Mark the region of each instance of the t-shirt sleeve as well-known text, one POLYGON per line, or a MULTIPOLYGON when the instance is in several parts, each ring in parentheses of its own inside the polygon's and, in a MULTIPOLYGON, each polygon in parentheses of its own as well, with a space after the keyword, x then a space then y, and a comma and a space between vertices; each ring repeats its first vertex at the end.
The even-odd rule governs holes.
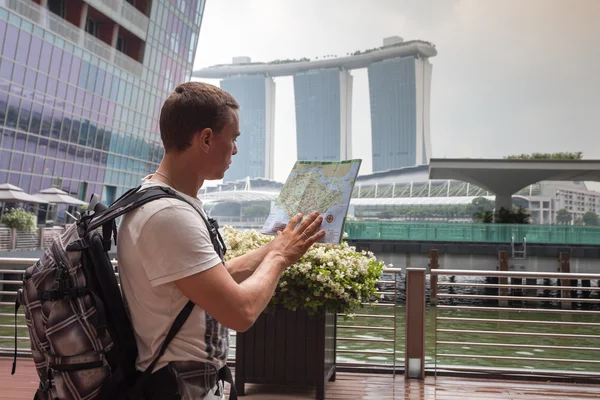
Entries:
POLYGON ((172 205, 159 210, 147 220, 142 229, 136 245, 141 262, 151 285, 154 287, 190 276, 218 265, 221 261, 212 244, 206 225, 196 211, 185 205, 172 205))

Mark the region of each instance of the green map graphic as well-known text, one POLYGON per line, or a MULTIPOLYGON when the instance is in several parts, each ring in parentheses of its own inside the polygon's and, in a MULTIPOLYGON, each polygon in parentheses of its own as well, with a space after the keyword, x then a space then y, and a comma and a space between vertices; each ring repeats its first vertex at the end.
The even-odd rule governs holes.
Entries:
POLYGON ((324 217, 321 227, 327 232, 323 242, 330 243, 340 243, 343 227, 353 189, 360 166, 362 160, 348 160, 337 162, 326 162, 300 161, 296 162, 277 199, 272 208, 269 216, 265 222, 262 232, 266 234, 274 234, 283 229, 288 222, 295 214, 300 213, 304 215, 317 211, 324 217))
POLYGON ((325 181, 321 169, 308 165, 297 164, 293 170, 288 180, 283 188, 277 201, 276 206, 280 207, 284 210, 289 219, 299 212, 305 215, 314 211, 324 213, 334 205, 342 203, 343 197, 342 186, 344 182, 341 178, 332 177, 329 181, 325 181))

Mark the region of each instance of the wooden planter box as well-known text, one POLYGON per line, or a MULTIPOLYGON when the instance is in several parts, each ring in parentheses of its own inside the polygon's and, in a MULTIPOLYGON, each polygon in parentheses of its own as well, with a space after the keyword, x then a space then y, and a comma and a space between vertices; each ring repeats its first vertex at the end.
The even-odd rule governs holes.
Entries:
POLYGON ((238 395, 244 395, 244 383, 252 383, 286 385, 316 385, 316 399, 320 400, 324 399, 326 381, 335 381, 336 339, 336 315, 328 313, 309 316, 305 311, 290 311, 282 308, 271 314, 263 313, 252 327, 246 332, 237 334, 236 346, 235 383, 238 395))

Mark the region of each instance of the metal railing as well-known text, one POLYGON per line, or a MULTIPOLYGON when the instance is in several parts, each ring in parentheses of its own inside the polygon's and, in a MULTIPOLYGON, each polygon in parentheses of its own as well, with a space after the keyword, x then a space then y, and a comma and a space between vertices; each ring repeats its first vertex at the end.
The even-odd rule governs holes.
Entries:
MULTIPOLYGON (((125 19, 133 24, 141 30, 144 34, 147 32, 149 21, 148 17, 142 13, 133 6, 126 1, 122 1, 121 10, 121 14, 125 19)), ((145 34, 144 37, 145 40, 145 34)))
MULTIPOLYGON (((597 357, 600 347, 600 286, 590 284, 600 280, 600 274, 505 271, 506 257, 501 257, 500 271, 439 270, 437 262, 431 264, 431 298, 435 297, 437 306, 426 309, 426 268, 410 268, 406 270, 406 335, 399 334, 397 319, 401 269, 386 269, 378 285, 379 294, 386 299, 373 308, 367 307, 347 322, 338 314, 336 352, 338 369, 371 371, 390 371, 405 370, 408 378, 422 379, 427 371, 437 374, 458 372, 504 376, 540 376, 545 378, 600 379, 600 362, 597 357), (426 344, 433 360, 426 365, 426 344), (404 354, 400 354, 399 340, 405 340, 404 354), (426 326, 427 315, 432 316, 432 325, 426 326), (398 360, 404 360, 404 369, 398 365, 398 360)), ((0 270, 0 295, 6 296, 0 304, 6 311, 0 314, 4 321, 0 328, 13 328, 12 301, 23 270, 37 259, 0 258, 0 268, 10 266, 0 270)), ((28 338, 22 312, 18 317, 19 340, 19 355, 29 355, 28 338)), ((6 347, 0 347, 0 352, 11 354, 13 336, 5 333, 0 338, 6 347)), ((235 362, 236 332, 232 332, 232 344, 229 362, 235 362)), ((561 256, 561 270, 568 271, 567 259, 561 256)))
POLYGON ((126 1, 124 0, 86 0, 87 3, 110 18, 134 33, 143 40, 145 40, 149 21, 148 17, 126 1))
POLYGON ((10 250, 12 246, 11 231, 10 229, 4 229, 0 228, 0 251, 6 251, 10 250))
POLYGON ((600 290, 598 286, 590 286, 591 281, 600 280, 600 274, 498 271, 477 271, 432 269, 431 274, 437 296, 438 305, 434 309, 435 318, 434 369, 436 374, 440 371, 483 372, 498 375, 530 375, 584 378, 600 378, 600 307, 600 299, 588 295, 600 290), (449 287, 465 289, 469 287, 478 293, 456 293, 449 287), (473 282, 473 277, 485 278, 487 283, 473 282), (544 284, 544 280, 556 281, 556 285, 544 284), (455 277, 446 281, 443 277, 455 277), (583 281, 579 287, 578 280, 583 281), (539 286, 538 280, 543 280, 539 286))
MULTIPOLYGON (((385 268, 382 277, 378 283, 380 287, 377 295, 386 302, 378 302, 372 305, 383 312, 370 313, 363 311, 359 314, 354 314, 353 321, 361 321, 361 325, 351 324, 343 321, 344 314, 338 314, 336 353, 338 366, 368 368, 390 368, 395 376, 398 366, 398 337, 397 320, 398 308, 396 304, 398 297, 399 278, 402 271, 400 268, 385 268), (381 345, 382 349, 350 349, 344 344, 358 342, 381 345), (344 355, 361 356, 368 357, 366 362, 348 361, 339 357, 340 354, 344 355), (386 362, 373 362, 368 360, 369 357, 383 358, 386 362), (366 333, 372 337, 365 337, 366 333)), ((363 303, 367 312, 371 303, 363 303)))
POLYGON ((62 234, 66 228, 64 227, 40 227, 32 231, 19 231, 15 229, 5 228, 0 228, 0 251, 27 250, 42 250, 47 248, 51 245, 52 241, 62 234))
MULTIPOLYGON (((398 277, 402 270, 395 268, 388 268, 383 271, 383 279, 379 281, 380 290, 378 294, 383 299, 387 299, 390 303, 379 302, 374 304, 373 312, 369 312, 371 303, 364 303, 364 308, 350 320, 343 320, 344 314, 338 314, 336 353, 348 355, 352 355, 356 358, 367 358, 366 362, 344 360, 343 356, 336 364, 341 367, 354 368, 366 368, 384 370, 390 370, 394 375, 398 369, 397 356, 397 307, 390 297, 397 298, 398 277), (349 349, 346 343, 365 343, 382 344, 383 349, 371 350, 349 349), (366 331, 382 332, 382 337, 376 338, 363 338, 366 331), (386 358, 382 362, 368 361, 369 357, 386 358), (384 314, 377 311, 385 308, 384 314), (370 321, 380 321, 374 324, 370 321)), ((26 268, 34 264, 38 260, 34 258, 14 258, 0 257, 0 296, 9 297, 11 301, 0 301, 0 306, 9 307, 10 312, 0 312, 0 318, 11 323, 0 323, 0 328, 4 328, 14 332, 14 299, 16 295, 16 289, 5 290, 6 285, 21 285, 21 278, 26 268), (7 264, 12 267, 3 269, 7 264), (17 266, 23 266, 19 270, 17 266)), ((29 338, 22 308, 17 315, 18 341, 17 355, 29 357, 31 353, 29 346, 29 338)), ((228 362, 235 363, 235 345, 236 331, 231 331, 232 342, 228 362)), ((9 355, 13 354, 15 347, 0 346, 0 354, 9 355)), ((5 335, 0 335, 0 342, 10 343, 14 342, 14 335, 5 335)), ((113 266, 117 267, 117 261, 113 260, 113 266)))
POLYGON ((137 76, 141 76, 143 65, 138 62, 93 36, 82 30, 43 7, 32 1, 28 0, 0 0, 0 5, 28 19, 42 27, 83 48, 137 76))

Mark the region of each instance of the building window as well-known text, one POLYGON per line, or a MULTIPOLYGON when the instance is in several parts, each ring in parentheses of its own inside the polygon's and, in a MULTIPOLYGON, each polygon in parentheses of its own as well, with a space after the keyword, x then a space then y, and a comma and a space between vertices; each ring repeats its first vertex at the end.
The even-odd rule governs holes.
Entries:
POLYGON ((88 182, 82 181, 80 184, 79 190, 78 197, 79 200, 86 201, 86 199, 85 199, 88 187, 88 182))
POLYGON ((106 204, 112 204, 116 199, 116 186, 110 186, 106 185, 104 189, 105 189, 104 194, 102 197, 103 202, 106 204))
POLYGON ((52 12, 58 15, 63 18, 67 17, 66 16, 66 7, 65 0, 48 0, 48 9, 52 12))
POLYGON ((117 50, 122 51, 120 52, 126 53, 127 49, 127 43, 126 39, 122 36, 119 35, 117 39, 117 43, 116 46, 117 50))
POLYGON ((97 22, 94 20, 90 18, 87 18, 86 22, 85 31, 90 34, 96 37, 98 36, 98 29, 97 22))
POLYGON ((53 178, 51 186, 54 188, 62 189, 63 179, 59 177, 54 177, 56 178, 53 178))

